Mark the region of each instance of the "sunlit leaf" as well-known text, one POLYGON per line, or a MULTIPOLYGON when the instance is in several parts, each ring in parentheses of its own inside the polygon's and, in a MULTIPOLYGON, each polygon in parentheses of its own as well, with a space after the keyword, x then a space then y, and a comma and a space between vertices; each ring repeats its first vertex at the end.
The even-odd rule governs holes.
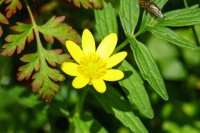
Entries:
POLYGON ((153 57, 149 51, 145 46, 145 45, 140 42, 137 41, 133 39, 130 40, 131 48, 132 49, 135 59, 136 63, 139 68, 143 78, 148 81, 148 82, 157 93, 165 100, 169 99, 168 98, 168 95, 166 91, 165 85, 160 73, 159 69, 154 60, 153 57))
MULTIPOLYGON (((0 23, 7 24, 9 23, 6 17, 0 12, 0 23)), ((0 38, 2 36, 3 32, 1 25, 0 26, 0 38)))
POLYGON ((78 43, 79 41, 80 43, 80 38, 76 31, 71 28, 71 27, 66 24, 61 23, 63 22, 65 18, 64 16, 58 17, 54 17, 56 16, 52 17, 49 21, 44 24, 45 25, 39 26, 37 27, 39 31, 40 32, 42 33, 46 41, 50 42, 52 45, 54 42, 54 37, 58 40, 63 44, 65 44, 66 40, 68 40, 68 39, 78 43))
POLYGON ((139 16, 139 5, 137 0, 121 0, 120 3, 120 11, 119 13, 121 22, 126 35, 127 36, 132 36, 133 33, 137 24, 139 16))
POLYGON ((113 33, 118 33, 117 22, 116 16, 115 14, 115 10, 112 6, 112 4, 108 2, 104 2, 104 8, 102 10, 96 9, 94 13, 95 13, 95 17, 96 23, 95 27, 97 31, 99 39, 102 39, 103 38, 110 33, 115 32, 113 33))
POLYGON ((103 0, 68 0, 69 2, 73 1, 74 4, 78 7, 82 6, 81 5, 85 8, 87 9, 90 8, 94 8, 92 7, 97 8, 102 8, 103 6, 103 0))
POLYGON ((153 118, 154 115, 153 112, 149 99, 148 95, 144 87, 144 84, 142 79, 138 74, 134 68, 126 61, 123 61, 120 66, 119 68, 123 71, 124 71, 125 75, 126 75, 123 80, 119 81, 120 86, 121 86, 128 98, 131 103, 136 105, 140 112, 144 115, 149 118, 153 118))
POLYGON ((101 105, 106 111, 107 112, 112 114, 125 126, 129 128, 132 132, 139 133, 146 133, 148 132, 138 117, 133 114, 131 106, 114 88, 110 86, 109 86, 104 94, 100 94, 95 91, 92 88, 91 91, 92 93, 97 99, 101 105))
POLYGON ((14 54, 15 50, 17 50, 17 54, 21 53, 25 46, 26 42, 27 40, 27 42, 31 42, 34 38, 33 32, 33 28, 32 24, 17 23, 17 25, 12 27, 11 28, 15 31, 19 33, 19 34, 8 35, 5 39, 7 43, 3 45, 3 49, 4 48, 1 54, 5 56, 10 56, 14 54))
POLYGON ((6 15, 9 19, 13 14, 15 14, 17 9, 21 10, 22 8, 22 3, 18 0, 5 0, 5 3, 8 4, 8 5, 5 10, 6 10, 6 15))

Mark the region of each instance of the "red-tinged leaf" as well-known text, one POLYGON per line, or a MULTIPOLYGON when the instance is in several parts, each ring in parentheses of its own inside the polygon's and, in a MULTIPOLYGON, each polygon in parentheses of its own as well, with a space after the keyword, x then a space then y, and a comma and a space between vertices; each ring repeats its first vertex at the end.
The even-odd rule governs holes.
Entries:
POLYGON ((42 26, 38 26, 38 31, 42 33, 46 41, 50 42, 52 45, 54 42, 54 37, 58 40, 63 44, 65 44, 66 40, 68 40, 69 39, 74 41, 78 43, 80 42, 80 37, 75 30, 74 30, 69 26, 65 24, 61 23, 63 22, 65 18, 64 16, 59 17, 55 17, 55 16, 53 17, 47 22, 43 25, 42 26))
POLYGON ((61 49, 56 49, 54 50, 49 50, 46 52, 44 52, 45 58, 46 56, 46 60, 51 66, 55 66, 57 62, 57 64, 59 64, 63 63, 65 60, 66 62, 69 57, 69 55, 67 54, 62 54, 61 55, 62 51, 61 49))
POLYGON ((0 23, 7 24, 9 24, 9 22, 7 18, 0 12, 0 23))
POLYGON ((29 24, 17 23, 17 25, 11 28, 14 30, 18 32, 22 32, 21 33, 12 35, 8 35, 5 39, 7 43, 3 45, 3 49, 4 48, 1 54, 2 55, 6 56, 10 56, 14 54, 14 53, 17 48, 17 54, 22 53, 20 52, 24 49, 26 41, 30 42, 34 39, 33 28, 32 24, 29 24))
POLYGON ((20 1, 18 0, 5 0, 5 3, 8 4, 10 4, 6 7, 5 11, 6 9, 6 15, 9 19, 13 14, 15 14, 17 9, 21 10, 22 9, 22 5, 20 1))
POLYGON ((44 60, 42 60, 41 65, 39 72, 34 74, 33 77, 32 87, 34 92, 38 92, 42 99, 43 99, 47 102, 50 102, 55 94, 59 91, 60 88, 59 87, 55 82, 56 81, 62 81, 66 78, 57 70, 53 69, 49 67, 48 66, 44 60))
POLYGON ((21 59, 21 61, 28 63, 27 64, 23 66, 19 67, 18 71, 19 71, 17 74, 17 79, 20 81, 24 79, 28 80, 30 77, 33 71, 33 70, 38 71, 39 71, 40 63, 39 58, 39 54, 37 53, 33 53, 35 54, 30 54, 24 55, 21 59))
POLYGON ((85 8, 87 9, 92 8, 102 8, 103 7, 103 3, 102 0, 68 0, 69 2, 73 1, 74 4, 78 7, 82 6, 81 5, 85 8))

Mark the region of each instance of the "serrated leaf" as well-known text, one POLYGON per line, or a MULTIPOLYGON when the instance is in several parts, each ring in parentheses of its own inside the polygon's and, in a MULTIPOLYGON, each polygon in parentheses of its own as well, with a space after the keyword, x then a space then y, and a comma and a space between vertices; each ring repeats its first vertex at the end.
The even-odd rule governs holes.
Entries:
POLYGON ((97 31, 99 39, 102 39, 103 38, 110 33, 115 32, 113 33, 118 33, 117 22, 115 11, 116 10, 112 7, 111 3, 107 2, 104 2, 104 8, 101 10, 97 9, 94 11, 95 15, 96 24, 95 27, 97 31))
POLYGON ((6 9, 6 15, 9 19, 13 14, 15 14, 17 9, 21 10, 22 9, 22 5, 20 1, 18 0, 5 0, 5 3, 8 4, 10 4, 6 7, 5 11, 6 9))
POLYGON ((52 45, 54 42, 54 37, 58 40, 63 44, 65 44, 66 40, 68 40, 68 39, 78 43, 79 41, 80 43, 80 38, 78 34, 77 34, 75 30, 74 30, 69 26, 66 24, 61 23, 63 22, 65 18, 64 16, 58 17, 53 16, 52 18, 47 21, 44 25, 40 26, 37 27, 39 31, 40 32, 42 33, 46 41, 50 42, 52 45))
POLYGON ((77 133, 107 133, 106 129, 105 131, 105 128, 102 127, 98 121, 94 119, 91 115, 75 115, 72 119, 72 121, 74 125, 74 131, 72 132, 77 133))
POLYGON ((18 80, 29 79, 31 76, 33 71, 35 70, 36 73, 32 76, 33 80, 32 84, 33 90, 34 92, 38 92, 41 97, 46 101, 48 102, 51 101, 52 98, 59 89, 59 87, 55 82, 59 81, 63 81, 65 78, 61 73, 60 75, 60 71, 50 68, 46 62, 47 61, 50 65, 55 66, 56 64, 60 64, 65 61, 66 61, 67 57, 67 55, 63 54, 61 54, 62 50, 58 49, 54 50, 47 50, 43 49, 41 54, 37 53, 25 55, 20 60, 28 64, 25 65, 20 67, 18 70, 19 71, 17 75, 18 76, 18 80))
POLYGON ((145 46, 145 45, 140 42, 137 41, 132 38, 133 39, 130 39, 131 48, 133 52, 135 60, 138 66, 143 78, 148 81, 148 82, 152 87, 164 100, 168 100, 168 94, 167 94, 164 82, 162 78, 159 70, 153 58, 151 53, 149 51, 145 46))
POLYGON ((175 27, 184 26, 188 26, 198 24, 200 23, 200 8, 198 8, 198 5, 193 6, 188 8, 181 9, 170 11, 164 14, 165 17, 163 21, 161 21, 156 25, 161 26, 171 26, 175 27))
MULTIPOLYGON (((9 23, 8 19, 0 12, 0 23, 7 24, 9 23)), ((3 33, 3 30, 0 24, 0 37, 1 37, 3 33)), ((1 4, 1 3, 0 2, 0 4, 1 4)))
POLYGON ((17 48, 17 54, 21 53, 25 46, 26 41, 30 42, 34 39, 33 28, 32 24, 17 23, 17 25, 12 27, 12 29, 19 33, 19 34, 8 35, 5 39, 7 43, 3 45, 3 49, 4 48, 1 54, 2 55, 6 56, 10 56, 14 54, 14 53, 17 48))
POLYGON ((87 9, 95 7, 93 8, 102 8, 103 7, 103 3, 102 0, 68 0, 69 2, 73 1, 74 4, 79 7, 82 5, 83 7, 87 9))
POLYGON ((145 116, 149 118, 153 118, 154 116, 152 108, 150 103, 149 98, 144 86, 143 81, 136 71, 128 62, 124 60, 121 64, 119 68, 124 72, 126 76, 122 79, 124 80, 119 81, 120 86, 121 86, 128 98, 131 103, 136 105, 136 106, 141 113, 145 116))
POLYGON ((134 31, 138 21, 140 8, 139 7, 138 0, 121 0, 120 3, 120 9, 119 14, 122 25, 123 28, 126 35, 127 36, 132 36, 132 35, 134 31))
POLYGON ((133 132, 138 133, 146 133, 148 132, 138 117, 133 114, 130 104, 112 87, 110 86, 108 86, 108 88, 106 92, 102 94, 97 93, 97 92, 92 89, 91 90, 92 94, 94 95, 101 105, 106 111, 107 113, 111 113, 112 114, 120 121, 133 132))
POLYGON ((175 33, 175 32, 168 28, 164 27, 159 27, 155 26, 155 27, 149 29, 151 33, 155 35, 155 36, 159 38, 170 42, 174 44, 182 47, 191 48, 195 48, 197 47, 194 43, 189 41, 185 39, 179 35, 175 33))
MULTIPOLYGON (((145 10, 142 17, 142 20, 141 25, 139 31, 139 32, 143 32, 147 30, 149 30, 147 29, 153 25, 154 24, 158 22, 156 21, 162 21, 162 19, 159 19, 159 20, 153 16, 151 15, 153 14, 147 13, 145 10)), ((169 1, 167 0, 157 0, 153 1, 159 8, 160 9, 162 9, 164 5, 169 1)))

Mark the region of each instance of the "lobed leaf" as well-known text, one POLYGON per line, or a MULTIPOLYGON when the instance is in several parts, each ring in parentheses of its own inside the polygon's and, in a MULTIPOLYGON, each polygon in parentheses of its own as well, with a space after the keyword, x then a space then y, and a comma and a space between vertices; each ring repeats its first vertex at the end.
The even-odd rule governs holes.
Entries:
POLYGON ((124 29, 126 36, 132 36, 133 33, 137 24, 139 17, 139 10, 140 12, 139 7, 138 0, 123 0, 121 1, 120 2, 120 9, 119 14, 123 29, 124 29))
POLYGON ((6 7, 5 11, 6 9, 6 15, 9 19, 13 14, 15 14, 17 9, 21 10, 22 9, 22 5, 20 1, 18 0, 4 0, 6 4, 10 4, 6 7))
POLYGON ((32 83, 32 87, 34 92, 38 92, 41 97, 47 102, 50 102, 52 98, 59 89, 59 87, 55 82, 59 81, 63 81, 65 78, 61 73, 60 75, 60 71, 54 69, 49 67, 47 63, 47 61, 50 65, 55 66, 56 64, 60 64, 65 61, 66 61, 67 57, 67 55, 65 54, 61 54, 62 50, 58 49, 54 50, 46 50, 44 49, 43 48, 42 53, 37 53, 25 55, 20 60, 28 64, 25 65, 20 67, 18 70, 19 71, 17 75, 18 79, 18 80, 29 79, 31 76, 34 70, 35 70, 36 73, 32 76, 33 81, 32 83))
POLYGON ((7 43, 3 45, 3 49, 4 48, 1 54, 2 55, 6 56, 10 56, 14 54, 14 53, 17 48, 17 54, 21 53, 25 46, 26 41, 31 42, 34 38, 33 29, 33 25, 31 24, 17 23, 17 25, 12 27, 12 29, 19 33, 19 34, 8 35, 5 39, 7 43))
POLYGON ((92 8, 102 8, 103 6, 103 1, 101 0, 68 0, 69 2, 73 1, 74 4, 78 7, 82 6, 81 5, 85 8, 87 9, 92 8))
POLYGON ((170 29, 165 27, 159 27, 155 26, 155 27, 149 29, 151 33, 155 35, 155 36, 159 38, 170 42, 174 44, 182 47, 191 48, 196 48, 197 46, 192 42, 185 39, 170 29))
POLYGON ((168 98, 168 97, 164 83, 164 82, 161 75, 159 70, 151 54, 147 48, 140 42, 139 42, 132 38, 130 41, 132 52, 133 50, 134 57, 137 64, 137 66, 138 66, 143 78, 148 81, 148 82, 157 93, 165 100, 169 99, 168 98))
MULTIPOLYGON (((0 12, 0 23, 7 24, 9 23, 8 19, 0 12)), ((0 38, 2 36, 3 32, 1 25, 0 26, 0 38)), ((1 4, 1 3, 0 2, 0 4, 1 4)))
POLYGON ((44 24, 45 25, 39 26, 37 27, 39 31, 40 32, 42 33, 46 41, 50 42, 52 45, 54 42, 54 37, 58 40, 63 44, 65 44, 66 40, 73 40, 73 41, 78 43, 80 42, 80 38, 76 31, 71 28, 71 27, 66 24, 62 24, 62 22, 63 22, 65 18, 64 16, 58 17, 53 16, 49 21, 44 24))
POLYGON ((139 118, 133 114, 130 104, 112 87, 110 86, 108 86, 108 88, 106 92, 102 94, 97 93, 97 92, 92 89, 91 90, 92 93, 96 98, 102 106, 106 111, 108 113, 110 113, 116 117, 116 118, 133 132, 138 133, 146 133, 148 132, 144 126, 139 118))
POLYGON ((76 115, 72 118, 72 122, 74 126, 74 131, 72 132, 77 133, 107 133, 106 129, 102 127, 100 123, 94 118, 90 115, 76 115))
POLYGON ((145 116, 149 118, 153 118, 154 116, 153 112, 149 99, 148 95, 143 84, 143 80, 142 79, 138 74, 134 68, 126 61, 124 60, 121 64, 119 68, 123 71, 124 71, 125 75, 126 75, 123 80, 119 81, 119 83, 123 90, 127 96, 129 100, 132 104, 135 104, 139 111, 145 116))
POLYGON ((175 27, 184 26, 188 26, 198 24, 200 23, 200 8, 198 8, 198 5, 193 6, 188 8, 181 9, 170 11, 164 14, 165 17, 163 21, 161 21, 156 25, 161 26, 171 26, 175 27))
POLYGON ((112 7, 111 3, 107 2, 104 2, 104 8, 102 10, 98 9, 94 10, 96 23, 95 27, 97 31, 99 39, 102 39, 103 38, 110 33, 115 32, 113 33, 118 33, 117 22, 115 11, 116 10, 112 7))

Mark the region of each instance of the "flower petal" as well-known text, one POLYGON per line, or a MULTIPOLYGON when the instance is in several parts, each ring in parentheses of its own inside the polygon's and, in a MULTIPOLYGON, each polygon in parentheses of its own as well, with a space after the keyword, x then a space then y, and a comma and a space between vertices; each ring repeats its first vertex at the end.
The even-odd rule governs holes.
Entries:
POLYGON ((126 55, 127 57, 127 52, 120 52, 116 54, 115 54, 109 58, 107 59, 109 60, 106 60, 107 65, 105 66, 108 68, 110 68, 118 64, 124 59, 125 59, 126 55))
POLYGON ((83 52, 87 55, 91 53, 95 53, 96 46, 95 45, 95 41, 93 36, 89 30, 87 29, 86 28, 83 32, 82 37, 82 46, 83 52))
POLYGON ((83 58, 84 54, 80 47, 75 43, 72 41, 66 41, 66 46, 69 52, 74 59, 79 63, 81 62, 79 61, 83 58))
POLYGON ((124 77, 124 73, 122 71, 115 69, 109 69, 109 71, 108 69, 103 77, 104 80, 109 81, 117 81, 123 78, 124 77))
POLYGON ((105 82, 101 79, 97 79, 99 80, 92 80, 92 83, 96 91, 100 93, 104 93, 106 91, 106 87, 105 82))
POLYGON ((77 69, 78 65, 78 64, 70 62, 64 62, 63 64, 62 62, 61 68, 63 72, 71 76, 75 76, 79 75, 79 73, 77 69))
POLYGON ((97 52, 96 53, 102 58, 106 60, 112 53, 114 50, 116 46, 117 42, 117 35, 116 33, 112 33, 110 34, 104 38, 97 49, 97 52))
POLYGON ((74 88, 79 89, 85 87, 89 82, 89 78, 86 78, 82 75, 77 76, 74 80, 73 79, 72 85, 74 88))

